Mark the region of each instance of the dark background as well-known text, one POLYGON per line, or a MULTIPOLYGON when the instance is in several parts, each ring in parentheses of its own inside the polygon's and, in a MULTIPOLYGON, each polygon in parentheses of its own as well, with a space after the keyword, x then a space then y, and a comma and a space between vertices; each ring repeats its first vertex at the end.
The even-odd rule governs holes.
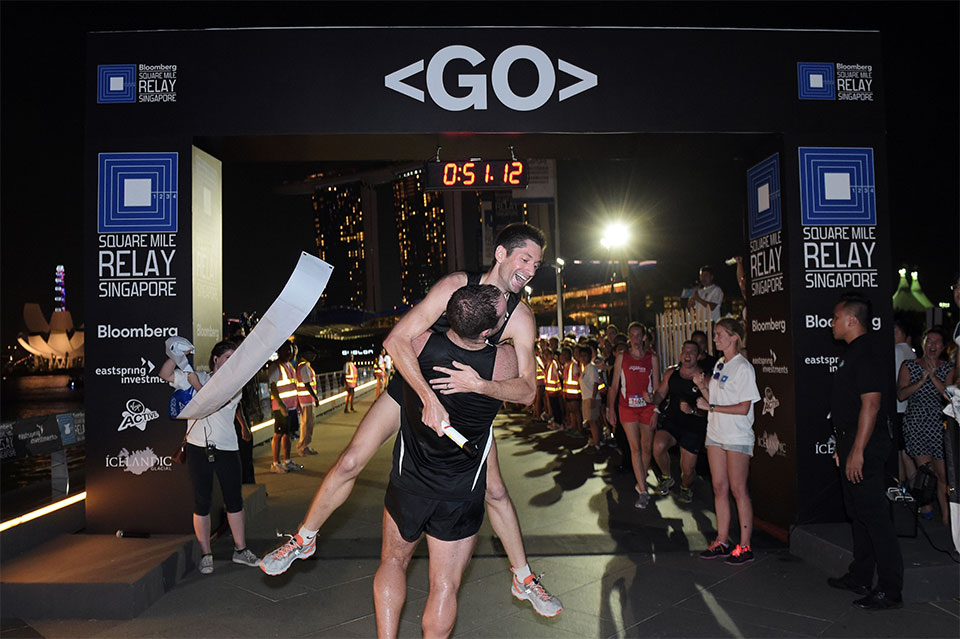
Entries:
MULTIPOLYGON (((744 27, 880 30, 883 43, 883 84, 886 88, 890 197, 894 230, 893 263, 919 269, 924 290, 934 302, 949 299, 947 289, 957 268, 960 227, 958 211, 958 39, 958 2, 715 3, 615 3, 593 2, 461 3, 189 2, 123 2, 109 3, 4 2, 0 5, 2 78, 0 220, 0 289, 2 296, 1 334, 4 351, 22 329, 21 309, 24 302, 37 301, 48 315, 53 308, 53 277, 56 264, 66 265, 69 307, 78 325, 82 320, 82 171, 85 35, 87 31, 261 26, 344 25, 476 25, 474 9, 483 6, 483 25, 606 25, 744 27)), ((600 194, 615 206, 620 200, 641 201, 651 195, 643 187, 655 180, 626 165, 608 182, 588 174, 577 192, 561 193, 562 217, 592 208, 591 192, 600 194)), ((650 219, 647 224, 663 237, 686 237, 698 218, 715 208, 717 191, 703 187, 701 201, 687 191, 689 216, 650 219)), ((258 248, 224 245, 225 311, 265 310, 275 290, 259 301, 231 292, 231 264, 246 259, 258 248)), ((301 204, 290 201, 290 224, 303 251, 313 247, 311 210, 303 198, 304 216, 292 217, 301 204)), ((264 192, 283 180, 303 177, 299 166, 288 174, 277 166, 259 172, 264 192)), ((729 255, 715 243, 693 248, 694 262, 718 262, 729 255)), ((657 278, 686 282, 692 275, 667 258, 657 278)), ((700 171, 709 180, 710 158, 706 158, 700 171)), ((584 248, 570 257, 597 258, 584 248)), ((561 174, 561 189, 572 182, 561 174)), ((742 194, 742 181, 733 191, 742 194)))

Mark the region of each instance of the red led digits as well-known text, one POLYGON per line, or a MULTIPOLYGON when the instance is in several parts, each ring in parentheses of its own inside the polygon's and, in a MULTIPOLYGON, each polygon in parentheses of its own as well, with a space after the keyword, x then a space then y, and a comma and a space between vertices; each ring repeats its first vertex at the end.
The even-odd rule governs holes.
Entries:
POLYGON ((444 165, 442 181, 445 186, 452 186, 456 184, 457 178, 458 167, 456 163, 448 163, 444 165))
POLYGON ((513 185, 518 185, 521 183, 519 177, 523 172, 523 162, 515 161, 510 163, 509 168, 511 168, 508 175, 506 169, 509 167, 505 167, 505 175, 509 176, 504 180, 513 185))
POLYGON ((464 178, 462 182, 463 186, 470 186, 474 184, 476 180, 476 176, 472 169, 473 169, 476 164, 472 162, 468 162, 463 165, 462 170, 464 178))
POLYGON ((491 166, 489 163, 485 163, 485 171, 484 184, 488 184, 495 179, 491 174, 491 166))

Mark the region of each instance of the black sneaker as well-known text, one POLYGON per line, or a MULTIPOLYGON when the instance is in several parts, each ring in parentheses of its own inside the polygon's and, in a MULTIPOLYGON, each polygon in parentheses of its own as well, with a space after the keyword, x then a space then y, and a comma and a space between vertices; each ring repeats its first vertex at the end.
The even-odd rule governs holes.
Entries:
POLYGON ((705 550, 700 553, 700 558, 707 559, 711 559, 727 557, 731 554, 731 549, 728 545, 723 543, 718 540, 714 540, 705 550))
POLYGON ((725 563, 732 565, 740 565, 751 562, 755 559, 750 546, 741 546, 739 543, 730 554, 725 563))
POLYGON ((892 597, 887 595, 882 591, 875 590, 862 599, 855 600, 853 604, 861 609, 870 610, 877 610, 898 609, 903 607, 902 597, 892 597))
POLYGON ((869 594, 871 591, 870 587, 860 584, 849 572, 838 578, 832 577, 827 579, 828 585, 834 588, 850 591, 861 596, 869 594))

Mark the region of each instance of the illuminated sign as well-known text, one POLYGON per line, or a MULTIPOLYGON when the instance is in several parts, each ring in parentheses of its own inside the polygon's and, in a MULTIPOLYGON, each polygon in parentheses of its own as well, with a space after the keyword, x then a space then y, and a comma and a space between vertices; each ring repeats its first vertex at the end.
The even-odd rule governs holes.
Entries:
POLYGON ((473 160, 453 162, 430 162, 426 164, 424 170, 425 177, 424 190, 448 190, 452 189, 469 190, 484 190, 526 188, 529 178, 526 163, 518 160, 494 160, 490 161, 473 160))

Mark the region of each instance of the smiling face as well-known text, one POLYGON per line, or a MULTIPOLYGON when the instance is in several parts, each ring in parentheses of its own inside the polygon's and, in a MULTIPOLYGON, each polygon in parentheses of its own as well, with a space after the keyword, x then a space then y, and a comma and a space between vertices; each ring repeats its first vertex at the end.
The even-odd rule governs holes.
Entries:
POLYGON ((522 246, 515 248, 508 252, 502 245, 497 247, 495 255, 497 263, 496 269, 497 275, 497 285, 503 290, 518 294, 534 275, 541 263, 542 249, 535 241, 527 240, 522 246))
POLYGON ((944 342, 942 337, 939 333, 931 332, 926 335, 923 342, 925 356, 932 360, 937 360, 940 356, 944 349, 944 342))
POLYGON ((736 346, 738 337, 722 326, 719 325, 715 327, 714 334, 714 342, 718 349, 726 353, 727 351, 736 346))
POLYGON ((698 347, 694 344, 687 343, 683 345, 680 356, 680 362, 683 367, 688 368, 695 366, 698 360, 700 352, 698 347))

